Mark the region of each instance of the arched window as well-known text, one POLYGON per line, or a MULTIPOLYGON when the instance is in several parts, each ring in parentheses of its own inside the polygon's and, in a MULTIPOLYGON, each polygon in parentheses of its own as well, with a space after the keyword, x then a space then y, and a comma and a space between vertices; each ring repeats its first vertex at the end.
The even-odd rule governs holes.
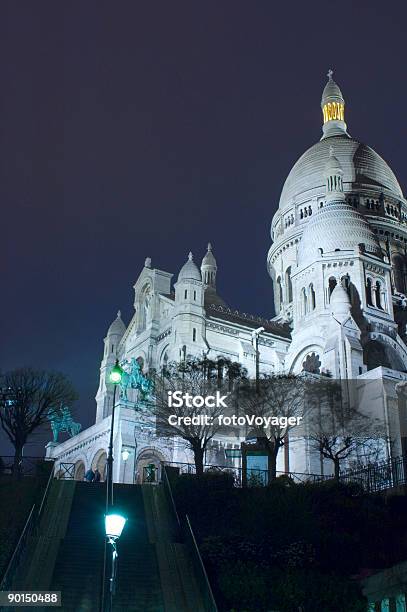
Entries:
POLYGON ((141 298, 140 317, 140 326, 139 328, 141 332, 146 328, 150 313, 150 309, 151 297, 150 288, 146 287, 143 293, 141 298))
POLYGON ((343 288, 348 292, 349 292, 350 284, 350 278, 348 274, 345 274, 341 279, 341 283, 343 288))
POLYGON ((195 343, 196 339, 196 328, 193 328, 193 335, 192 333, 193 338, 192 338, 195 343))
POLYGON ((280 310, 282 306, 283 300, 283 295, 282 288, 281 277, 279 276, 276 281, 277 285, 277 298, 278 302, 277 307, 278 305, 278 310, 280 310))
POLYGON ((328 283, 328 293, 329 299, 330 301, 330 297, 337 284, 337 282, 336 278, 332 277, 330 277, 328 283))
POLYGON ((375 293, 376 305, 379 309, 383 310, 382 297, 381 293, 382 289, 380 281, 377 281, 375 287, 375 293))
POLYGON ((370 278, 367 278, 366 283, 366 299, 367 305, 371 306, 373 305, 372 298, 372 282, 370 278))
POLYGON ((307 294, 305 289, 304 287, 301 291, 302 301, 302 309, 303 315, 306 315, 308 310, 308 305, 307 294))
POLYGON ((352 285, 351 280, 349 274, 347 274, 341 277, 341 284, 342 286, 346 291, 349 297, 351 303, 352 305, 354 301, 356 296, 355 295, 355 287, 352 285))
POLYGON ((285 274, 286 285, 287 303, 291 303, 293 299, 292 283, 291 274, 291 267, 292 266, 288 267, 285 274))
POLYGON ((316 308, 316 300, 315 291, 313 287, 313 286, 312 282, 309 287, 309 293, 310 305, 310 309, 313 310, 316 308))

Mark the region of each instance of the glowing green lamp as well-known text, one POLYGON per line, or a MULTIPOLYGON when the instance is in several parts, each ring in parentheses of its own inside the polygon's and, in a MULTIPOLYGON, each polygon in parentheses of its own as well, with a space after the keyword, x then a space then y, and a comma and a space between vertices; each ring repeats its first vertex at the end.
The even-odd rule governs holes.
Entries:
POLYGON ((120 383, 122 378, 123 371, 119 364, 117 359, 116 358, 116 362, 110 373, 109 378, 110 382, 116 385, 120 383))

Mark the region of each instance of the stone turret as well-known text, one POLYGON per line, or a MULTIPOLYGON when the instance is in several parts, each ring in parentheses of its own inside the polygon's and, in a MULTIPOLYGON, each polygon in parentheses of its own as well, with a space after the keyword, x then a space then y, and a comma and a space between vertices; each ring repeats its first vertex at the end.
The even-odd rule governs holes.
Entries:
POLYGON ((126 327, 121 318, 121 313, 119 309, 116 318, 109 327, 104 342, 104 351, 100 369, 100 380, 98 390, 96 396, 97 409, 96 414, 96 423, 110 414, 112 406, 113 390, 111 385, 108 380, 109 373, 114 365, 118 356, 120 342, 126 330, 126 327))

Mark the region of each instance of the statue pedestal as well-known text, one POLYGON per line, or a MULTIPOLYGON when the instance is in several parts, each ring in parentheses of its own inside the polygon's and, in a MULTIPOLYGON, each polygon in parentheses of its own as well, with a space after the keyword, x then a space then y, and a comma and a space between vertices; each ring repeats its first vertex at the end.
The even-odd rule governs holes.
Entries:
POLYGON ((56 446, 58 446, 58 442, 51 441, 47 443, 45 447, 46 451, 45 459, 53 459, 53 451, 56 446))

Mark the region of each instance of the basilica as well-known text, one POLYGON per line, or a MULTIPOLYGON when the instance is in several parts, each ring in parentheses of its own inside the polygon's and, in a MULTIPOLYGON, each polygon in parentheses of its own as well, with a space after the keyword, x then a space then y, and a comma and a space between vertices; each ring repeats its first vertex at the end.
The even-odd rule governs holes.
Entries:
MULTIPOLYGON (((113 401, 113 386, 109 382, 109 374, 117 359, 125 367, 136 361, 144 373, 189 356, 226 357, 243 365, 251 376, 255 376, 257 359, 260 372, 326 374, 342 381, 352 381, 353 402, 365 405, 381 419, 388 457, 405 453, 406 415, 404 393, 407 377, 406 323, 407 319, 407 204, 395 175, 385 161, 371 148, 351 136, 346 125, 346 105, 342 93, 330 70, 321 101, 322 137, 297 160, 285 181, 278 208, 271 223, 271 245, 267 258, 267 267, 274 290, 275 318, 266 319, 242 312, 225 303, 217 283, 217 263, 211 243, 202 258, 190 253, 174 279, 172 273, 155 268, 152 259, 148 258, 134 286, 134 315, 127 326, 119 314, 107 330, 100 370, 100 381, 96 396, 96 416, 94 425, 63 442, 48 442, 46 456, 55 460, 56 471, 62 474, 65 466, 71 466, 74 477, 81 480, 88 467, 98 468, 103 473, 108 445, 113 401)), ((116 398, 114 436, 114 481, 119 482, 141 482, 151 465, 159 472, 161 461, 191 463, 191 453, 180 440, 159 438, 156 434, 153 415, 135 408, 136 398, 130 394, 116 398)), ((309 448, 305 437, 290 446, 288 455, 277 469, 305 473, 316 473, 322 468, 309 448)), ((219 465, 227 465, 228 449, 240 449, 240 440, 219 439, 214 441, 206 461, 219 465)))

